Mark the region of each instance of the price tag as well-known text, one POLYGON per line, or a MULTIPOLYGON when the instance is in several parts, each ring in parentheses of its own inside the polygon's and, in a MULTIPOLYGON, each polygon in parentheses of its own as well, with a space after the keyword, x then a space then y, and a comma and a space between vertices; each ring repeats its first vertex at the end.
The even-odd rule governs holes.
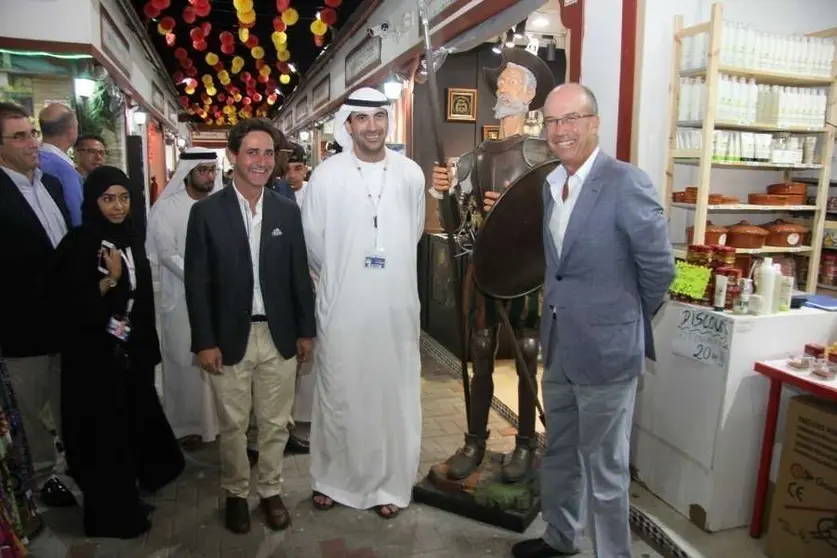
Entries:
POLYGON ((688 296, 694 299, 702 299, 711 276, 711 271, 708 267, 698 266, 681 261, 676 262, 676 273, 675 278, 669 290, 672 293, 688 296))
POLYGON ((729 360, 729 350, 733 328, 733 319, 716 312, 683 306, 680 311, 672 345, 672 353, 704 364, 725 368, 729 360))

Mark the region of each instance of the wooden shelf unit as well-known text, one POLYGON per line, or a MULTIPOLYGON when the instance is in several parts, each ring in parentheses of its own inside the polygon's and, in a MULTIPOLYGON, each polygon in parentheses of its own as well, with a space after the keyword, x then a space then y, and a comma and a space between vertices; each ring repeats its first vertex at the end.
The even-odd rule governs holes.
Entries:
MULTIPOLYGON (((719 2, 712 5, 710 21, 684 28, 682 16, 675 16, 672 67, 672 83, 670 89, 670 134, 666 151, 664 207, 668 215, 673 207, 694 212, 693 243, 704 243, 708 213, 717 211, 732 212, 770 211, 774 212, 813 211, 810 246, 788 248, 768 247, 758 250, 739 249, 738 253, 756 254, 785 253, 801 253, 809 256, 806 291, 815 292, 817 288, 823 233, 826 226, 827 202, 829 191, 832 155, 835 147, 835 122, 837 118, 837 55, 832 62, 831 77, 798 75, 790 73, 733 67, 720 64, 723 28, 722 7, 719 2), (759 84, 805 87, 828 87, 825 128, 784 127, 755 123, 728 122, 717 119, 718 105, 718 91, 721 74, 754 79, 759 84), (708 205, 712 168, 751 170, 774 170, 783 172, 784 181, 790 181, 795 170, 818 170, 816 206, 752 206, 744 204, 736 206, 708 205), (764 163, 713 161, 713 133, 715 129, 757 132, 781 132, 822 135, 822 160, 813 165, 787 165, 764 163), (706 91, 702 122, 679 122, 680 80, 684 77, 704 77, 706 91), (697 204, 674 203, 672 199, 675 165, 699 166, 697 204), (705 69, 681 70, 682 39, 707 33, 707 57, 705 69), (702 129, 701 147, 698 151, 677 149, 677 130, 686 127, 702 129)), ((830 30, 810 34, 810 36, 826 37, 836 35, 830 30)), ((675 245, 676 257, 685 257, 685 246, 675 245)), ((837 229, 837 223, 828 222, 828 229, 837 229)))

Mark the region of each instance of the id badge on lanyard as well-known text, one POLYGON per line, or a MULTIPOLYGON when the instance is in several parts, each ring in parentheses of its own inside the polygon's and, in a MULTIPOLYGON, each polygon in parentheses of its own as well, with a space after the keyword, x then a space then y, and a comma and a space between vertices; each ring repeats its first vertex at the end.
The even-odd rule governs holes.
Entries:
POLYGON ((108 322, 107 331, 112 335, 123 342, 127 342, 130 337, 131 330, 130 317, 134 302, 134 292, 136 291, 137 279, 135 261, 130 247, 122 251, 122 259, 128 270, 130 289, 130 295, 126 305, 124 314, 111 316, 108 322))

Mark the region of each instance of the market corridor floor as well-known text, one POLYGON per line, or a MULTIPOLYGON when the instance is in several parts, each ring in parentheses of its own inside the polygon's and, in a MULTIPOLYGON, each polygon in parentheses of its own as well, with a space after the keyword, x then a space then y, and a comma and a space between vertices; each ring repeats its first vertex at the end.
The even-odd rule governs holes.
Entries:
MULTIPOLYGON (((219 507, 223 502, 218 490, 218 449, 214 443, 189 456, 186 470, 178 482, 149 499, 157 508, 152 516, 153 530, 145 537, 137 541, 87 540, 82 535, 78 510, 43 510, 49 529, 32 543, 32 555, 38 558, 400 558, 483 558, 487 556, 508 557, 511 544, 527 536, 502 530, 424 506, 415 504, 392 521, 385 521, 370 511, 359 511, 338 507, 326 512, 314 511, 310 501, 311 492, 308 471, 308 456, 287 456, 285 463, 285 501, 292 514, 292 527, 286 532, 274 533, 265 528, 255 495, 251 499, 253 529, 249 535, 234 535, 224 529, 219 507)), ((465 424, 461 385, 443 366, 426 356, 423 363, 423 412, 422 473, 426 473, 430 465, 451 455, 461 443, 465 424)), ((514 446, 514 429, 492 411, 490 421, 492 449, 507 451, 514 446)), ((634 540, 634 558, 660 558, 643 541, 634 540)), ((543 524, 538 518, 526 535, 537 536, 542 532, 543 524)), ((579 558, 593 557, 588 546, 579 558)))

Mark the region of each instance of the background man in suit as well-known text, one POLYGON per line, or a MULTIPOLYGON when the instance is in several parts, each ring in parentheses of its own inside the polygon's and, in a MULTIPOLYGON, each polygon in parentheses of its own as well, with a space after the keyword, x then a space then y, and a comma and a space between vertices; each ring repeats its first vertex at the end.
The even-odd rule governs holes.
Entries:
POLYGON ((226 527, 235 533, 247 533, 251 528, 248 502, 250 471, 246 450, 246 433, 252 409, 255 413, 258 427, 259 457, 258 491, 268 526, 283 530, 291 521, 280 495, 283 455, 287 440, 298 361, 309 361, 315 332, 314 299, 300 212, 296 204, 264 187, 273 175, 276 145, 282 143, 270 121, 262 119, 247 119, 237 124, 228 135, 227 155, 234 168, 233 185, 193 205, 187 228, 184 277, 193 348, 203 369, 210 373, 220 424, 221 484, 228 494, 226 505, 226 527))
POLYGON ((49 506, 73 506, 76 500, 54 473, 64 473, 63 457, 59 440, 60 424, 60 358, 58 354, 60 332, 51 327, 53 315, 49 286, 55 249, 70 227, 70 215, 59 180, 39 170, 38 131, 34 129, 25 110, 11 103, 0 103, 0 271, 0 351, 5 358, 20 409, 36 473, 53 473, 41 489, 42 501, 49 506))
MULTIPOLYGON (((551 91, 544 108, 545 126, 550 147, 563 164, 548 176, 544 189, 544 241, 547 263, 541 341, 545 368, 542 385, 547 422, 547 447, 542 464, 543 516, 548 525, 544 537, 516 543, 512 553, 518 558, 544 558, 577 553, 582 530, 585 489, 591 523, 589 529, 597 558, 631 558, 629 518, 629 448, 637 384, 645 358, 655 359, 650 321, 661 305, 674 276, 674 258, 667 230, 667 221, 650 178, 641 170, 601 152, 598 144, 599 114, 594 93, 579 84, 565 84, 551 91)), ((500 195, 490 192, 484 203, 489 208, 500 195)))

